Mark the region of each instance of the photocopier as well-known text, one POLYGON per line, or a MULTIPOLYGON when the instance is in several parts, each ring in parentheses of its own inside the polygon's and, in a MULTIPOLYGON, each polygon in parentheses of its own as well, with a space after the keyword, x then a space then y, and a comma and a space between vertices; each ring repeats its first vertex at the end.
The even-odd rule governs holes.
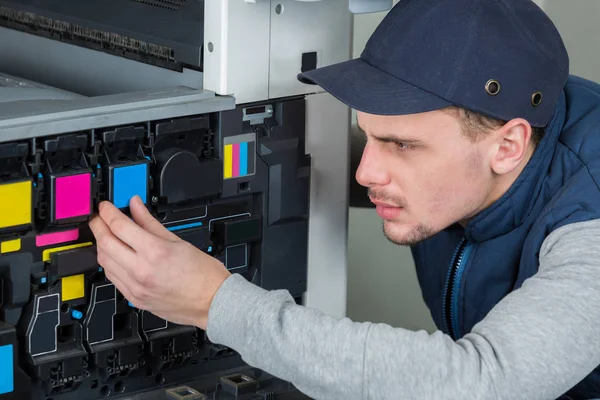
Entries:
POLYGON ((87 223, 101 201, 111 201, 127 215, 129 200, 139 194, 151 213, 168 229, 225 264, 229 270, 268 290, 287 289, 299 303, 338 317, 345 316, 350 110, 320 88, 297 81, 297 73, 347 60, 352 55, 353 14, 388 10, 392 0, 0 0, 0 400, 152 399, 306 399, 292 384, 246 364, 234 350, 212 343, 201 329, 169 322, 132 305, 105 276, 87 223))

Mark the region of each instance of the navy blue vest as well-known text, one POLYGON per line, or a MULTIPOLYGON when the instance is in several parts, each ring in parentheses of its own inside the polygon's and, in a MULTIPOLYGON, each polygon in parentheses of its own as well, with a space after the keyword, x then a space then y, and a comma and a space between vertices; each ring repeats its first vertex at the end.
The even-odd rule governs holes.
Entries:
MULTIPOLYGON (((520 176, 504 196, 469 222, 465 228, 454 226, 415 246, 412 250, 424 299, 439 329, 457 339, 465 335, 504 297, 537 272, 539 251, 544 240, 552 231, 565 225, 600 217, 600 85, 574 76, 570 76, 553 118, 532 158, 520 176)), ((600 397, 600 367, 567 394, 574 399, 600 397)))

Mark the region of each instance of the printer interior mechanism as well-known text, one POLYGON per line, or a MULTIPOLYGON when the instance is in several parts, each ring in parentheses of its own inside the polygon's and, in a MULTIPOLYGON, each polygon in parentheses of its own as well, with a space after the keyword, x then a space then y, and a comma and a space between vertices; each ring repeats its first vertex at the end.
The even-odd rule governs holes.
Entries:
MULTIPOLYGON (((31 389, 30 398, 71 398, 120 394, 185 378, 190 379, 212 370, 236 366, 240 362, 230 350, 209 343, 204 333, 193 327, 175 325, 137 308, 121 295, 97 264, 94 240, 87 223, 100 201, 108 200, 127 213, 129 198, 138 194, 165 227, 200 249, 222 261, 227 268, 264 287, 286 287, 298 297, 305 291, 310 157, 304 153, 304 117, 302 100, 290 100, 223 111, 197 109, 196 114, 154 117, 151 109, 144 120, 130 115, 126 124, 98 126, 32 137, 4 135, 0 148, 0 271, 2 279, 1 338, 2 372, 14 368, 16 389, 31 389), (287 249, 287 254, 269 249, 287 249)), ((81 110, 81 118, 95 113, 95 109, 81 110)))
POLYGON ((3 1, 0 7, 0 24, 5 27, 50 38, 56 38, 65 43, 86 47, 143 62, 180 71, 183 65, 201 70, 204 26, 204 1, 192 0, 119 0, 87 1, 33 0, 17 1, 3 1))
POLYGON ((248 0, 0 0, 0 263, 0 400, 65 400, 111 398, 146 399, 306 399, 292 384, 246 364, 234 350, 212 343, 201 329, 171 323, 132 305, 105 276, 88 223, 102 201, 108 200, 127 214, 131 197, 139 195, 149 210, 167 229, 224 263, 229 270, 266 289, 287 289, 299 303, 336 316, 345 316, 345 291, 349 110, 319 88, 297 81, 297 73, 350 58, 352 7, 377 12, 360 0, 282 1, 248 0))

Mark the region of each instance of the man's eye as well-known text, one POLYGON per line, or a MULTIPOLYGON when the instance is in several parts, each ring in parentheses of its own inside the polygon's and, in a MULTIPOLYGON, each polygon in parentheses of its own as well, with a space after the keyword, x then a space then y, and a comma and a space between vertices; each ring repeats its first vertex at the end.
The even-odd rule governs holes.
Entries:
POLYGON ((399 140, 397 140, 393 138, 375 138, 379 143, 385 144, 389 149, 389 146, 393 146, 395 148, 399 150, 409 150, 414 146, 410 143, 409 143, 399 140))
POLYGON ((403 142, 397 141, 393 141, 394 145, 401 150, 407 150, 409 147, 409 145, 403 142))

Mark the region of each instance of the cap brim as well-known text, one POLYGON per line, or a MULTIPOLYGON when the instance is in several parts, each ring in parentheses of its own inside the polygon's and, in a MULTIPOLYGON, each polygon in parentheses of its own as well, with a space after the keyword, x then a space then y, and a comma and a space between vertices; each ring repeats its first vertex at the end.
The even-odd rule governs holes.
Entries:
POLYGON ((404 81, 394 77, 358 58, 340 63, 299 74, 297 79, 304 83, 317 85, 348 106, 358 111, 379 115, 399 115, 414 114, 441 109, 452 105, 452 103, 404 81))

